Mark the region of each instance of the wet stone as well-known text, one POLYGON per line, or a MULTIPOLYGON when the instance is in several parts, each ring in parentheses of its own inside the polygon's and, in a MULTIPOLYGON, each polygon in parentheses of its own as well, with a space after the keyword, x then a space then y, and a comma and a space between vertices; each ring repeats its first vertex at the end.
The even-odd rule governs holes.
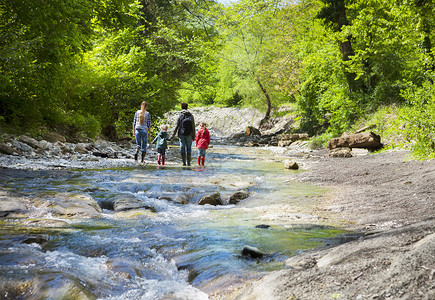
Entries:
POLYGON ((264 255, 258 248, 251 246, 247 245, 243 247, 242 252, 241 251, 242 256, 253 258, 260 258, 264 256, 264 255))

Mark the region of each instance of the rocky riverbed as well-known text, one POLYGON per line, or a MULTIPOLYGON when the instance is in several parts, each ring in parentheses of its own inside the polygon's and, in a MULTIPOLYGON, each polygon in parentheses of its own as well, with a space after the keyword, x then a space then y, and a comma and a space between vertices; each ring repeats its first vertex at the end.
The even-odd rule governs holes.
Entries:
MULTIPOLYGON (((298 162, 303 172, 295 172, 291 180, 306 182, 327 188, 329 192, 317 198, 313 211, 324 224, 339 226, 360 233, 361 238, 342 244, 306 252, 286 261, 284 270, 272 273, 259 280, 231 289, 216 291, 209 296, 214 299, 435 299, 435 161, 411 161, 406 150, 374 154, 358 152, 351 158, 330 158, 327 150, 309 150, 302 141, 283 147, 269 147, 272 158, 276 153, 298 162)), ((20 173, 19 169, 45 170, 50 169, 88 168, 99 168, 133 166, 137 164, 132 158, 134 147, 131 141, 123 144, 103 141, 75 144, 60 140, 34 140, 27 137, 17 137, 6 142, 0 155, 0 178, 6 178, 12 171, 14 178, 26 177, 26 172, 20 173)), ((178 164, 178 151, 175 147, 170 149, 168 156, 169 164, 178 164)), ((151 149, 145 161, 149 164, 155 163, 155 153, 151 149)), ((23 204, 17 198, 14 209, 19 210, 23 204)), ((245 123, 233 127, 240 132, 246 127, 245 123)), ((233 135, 229 130, 214 131, 233 135)), ((0 197, 7 197, 7 191, 2 190, 0 197)), ((225 137, 223 133, 218 138, 225 137)))
MULTIPOLYGON (((350 158, 329 158, 326 150, 323 156, 305 159, 304 164, 308 171, 295 175, 293 179, 329 187, 331 192, 320 198, 316 209, 318 215, 323 217, 331 223, 361 232, 364 236, 356 240, 334 247, 312 251, 290 259, 286 263, 287 269, 268 275, 258 282, 254 282, 241 291, 235 291, 238 299, 435 299, 435 161, 417 161, 409 160, 407 151, 401 151, 357 156, 350 158)), ((233 299, 233 294, 226 299, 233 299)))

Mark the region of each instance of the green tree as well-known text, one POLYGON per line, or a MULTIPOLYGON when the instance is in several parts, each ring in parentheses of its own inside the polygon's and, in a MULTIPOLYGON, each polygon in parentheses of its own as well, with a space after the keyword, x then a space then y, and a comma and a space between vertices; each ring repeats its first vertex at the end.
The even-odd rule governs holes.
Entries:
POLYGON ((92 33, 91 26, 91 20, 93 16, 93 1, 73 1, 61 2, 57 1, 1 0, 0 5, 0 54, 1 84, 0 107, 7 122, 15 122, 25 125, 40 123, 54 118, 55 114, 62 110, 61 100, 63 96, 63 88, 67 83, 64 79, 75 57, 87 49, 89 37, 92 33))
POLYGON ((270 79, 275 71, 269 67, 273 54, 271 50, 276 28, 273 21, 280 9, 281 1, 273 1, 243 0, 225 8, 224 13, 219 21, 219 31, 224 45, 222 50, 219 54, 220 61, 218 71, 220 82, 217 96, 219 101, 225 102, 229 99, 233 99, 234 95, 242 95, 244 103, 265 104, 266 112, 263 121, 267 120, 270 116, 272 105, 280 99, 279 92, 274 90, 270 79))

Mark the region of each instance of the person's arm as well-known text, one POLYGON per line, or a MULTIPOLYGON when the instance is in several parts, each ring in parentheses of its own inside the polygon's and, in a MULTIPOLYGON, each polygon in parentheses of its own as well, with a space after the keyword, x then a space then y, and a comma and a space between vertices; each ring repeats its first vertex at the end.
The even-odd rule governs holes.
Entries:
POLYGON ((148 132, 148 136, 152 135, 151 134, 151 116, 149 112, 146 113, 148 113, 147 124, 148 132))
POLYGON ((177 120, 177 124, 171 137, 171 140, 173 140, 175 136, 178 132, 180 124, 180 119, 181 115, 180 114, 177 120))
POLYGON ((133 136, 135 136, 135 130, 136 124, 138 120, 138 118, 137 120, 138 116, 137 111, 134 116, 133 125, 133 136))
POLYGON ((192 120, 192 134, 191 134, 193 139, 195 138, 196 134, 195 130, 196 128, 193 113, 191 118, 192 120))

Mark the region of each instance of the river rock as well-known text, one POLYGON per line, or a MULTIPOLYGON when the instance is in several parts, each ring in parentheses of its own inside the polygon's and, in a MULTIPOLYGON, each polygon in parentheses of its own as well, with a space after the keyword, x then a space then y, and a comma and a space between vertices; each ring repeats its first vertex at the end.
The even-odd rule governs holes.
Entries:
POLYGON ((43 139, 52 143, 61 142, 61 143, 65 143, 66 142, 66 138, 63 136, 57 133, 53 132, 47 132, 43 135, 43 139))
POLYGON ((81 154, 88 154, 89 150, 86 148, 86 144, 82 143, 79 143, 75 146, 74 151, 81 154))
POLYGON ((330 150, 329 153, 329 157, 339 157, 346 158, 353 157, 352 150, 351 148, 345 147, 341 147, 339 148, 335 148, 330 150))
POLYGON ((277 140, 278 138, 278 146, 281 147, 286 147, 290 145, 294 142, 300 140, 308 140, 309 138, 308 134, 306 133, 301 133, 299 134, 282 134, 278 135, 277 140))
POLYGON ((41 208, 45 207, 52 213, 58 215, 74 217, 100 217, 102 210, 98 204, 91 196, 82 194, 72 193, 62 193, 54 196, 54 198, 49 200, 48 202, 44 201, 39 202, 38 206, 41 208))
POLYGON ((257 142, 251 141, 249 141, 246 146, 249 147, 258 147, 261 145, 257 142))
POLYGON ((133 279, 137 276, 141 276, 140 271, 136 268, 134 267, 134 263, 118 258, 113 258, 106 261, 107 268, 115 273, 119 276, 128 279, 133 279))
POLYGON ((223 201, 222 201, 220 193, 215 193, 211 195, 204 196, 199 200, 198 204, 201 205, 205 205, 207 204, 216 206, 219 205, 223 205, 223 201))
POLYGON ((160 200, 164 200, 178 204, 188 204, 191 197, 185 194, 178 194, 180 195, 175 195, 175 197, 163 196, 157 198, 160 200))
POLYGON ((245 136, 261 136, 261 134, 260 130, 252 126, 248 126, 246 129, 245 134, 245 136))
POLYGON ((30 227, 35 227, 35 226, 39 227, 43 227, 58 228, 69 227, 69 223, 63 220, 48 218, 50 219, 38 218, 36 219, 30 219, 22 220, 22 224, 32 226, 30 227))
POLYGON ((264 254, 257 248, 252 246, 246 245, 245 245, 242 250, 241 254, 243 255, 241 256, 247 256, 251 258, 259 258, 263 257, 264 254))
POLYGON ((255 228, 266 229, 270 228, 270 225, 264 224, 258 224, 260 225, 256 225, 255 228))
POLYGON ((372 132, 364 132, 360 133, 351 135, 347 135, 337 138, 332 139, 328 142, 328 146, 330 150, 337 148, 345 147, 352 148, 366 148, 372 150, 381 149, 382 145, 380 136, 372 132))
POLYGON ((99 203, 102 208, 117 211, 124 211, 142 208, 154 210, 153 208, 147 205, 140 199, 131 194, 121 194, 101 200, 99 203))
POLYGON ((32 295, 31 299, 77 299, 84 300, 97 299, 86 287, 88 284, 79 279, 67 274, 63 274, 59 272, 55 272, 51 273, 47 271, 33 279, 29 286, 33 290, 28 292, 32 295))
POLYGON ((232 204, 236 204, 241 201, 249 197, 249 193, 245 191, 240 191, 231 195, 229 199, 229 203, 232 204))
POLYGON ((22 152, 29 153, 33 151, 33 148, 28 145, 17 140, 12 140, 11 142, 12 146, 22 152))
POLYGON ((299 165, 295 162, 290 160, 285 160, 284 163, 285 168, 287 169, 291 169, 295 170, 299 169, 299 165))
POLYGON ((45 140, 40 140, 38 144, 39 144, 39 148, 43 150, 48 150, 53 146, 52 143, 49 142, 45 140))
POLYGON ((11 214, 21 213, 27 211, 27 209, 25 205, 17 199, 9 197, 5 194, 3 192, 1 196, 0 194, 0 217, 5 217, 11 214))
POLYGON ((22 243, 27 244, 37 244, 41 246, 42 247, 46 245, 49 241, 49 238, 46 236, 30 236, 26 238, 22 241, 22 243))
POLYGON ((34 149, 38 149, 40 146, 39 147, 39 142, 35 139, 25 135, 20 135, 18 139, 19 141, 26 144, 34 149))
POLYGON ((10 146, 5 143, 0 143, 0 153, 6 154, 9 155, 18 155, 17 150, 10 146))

